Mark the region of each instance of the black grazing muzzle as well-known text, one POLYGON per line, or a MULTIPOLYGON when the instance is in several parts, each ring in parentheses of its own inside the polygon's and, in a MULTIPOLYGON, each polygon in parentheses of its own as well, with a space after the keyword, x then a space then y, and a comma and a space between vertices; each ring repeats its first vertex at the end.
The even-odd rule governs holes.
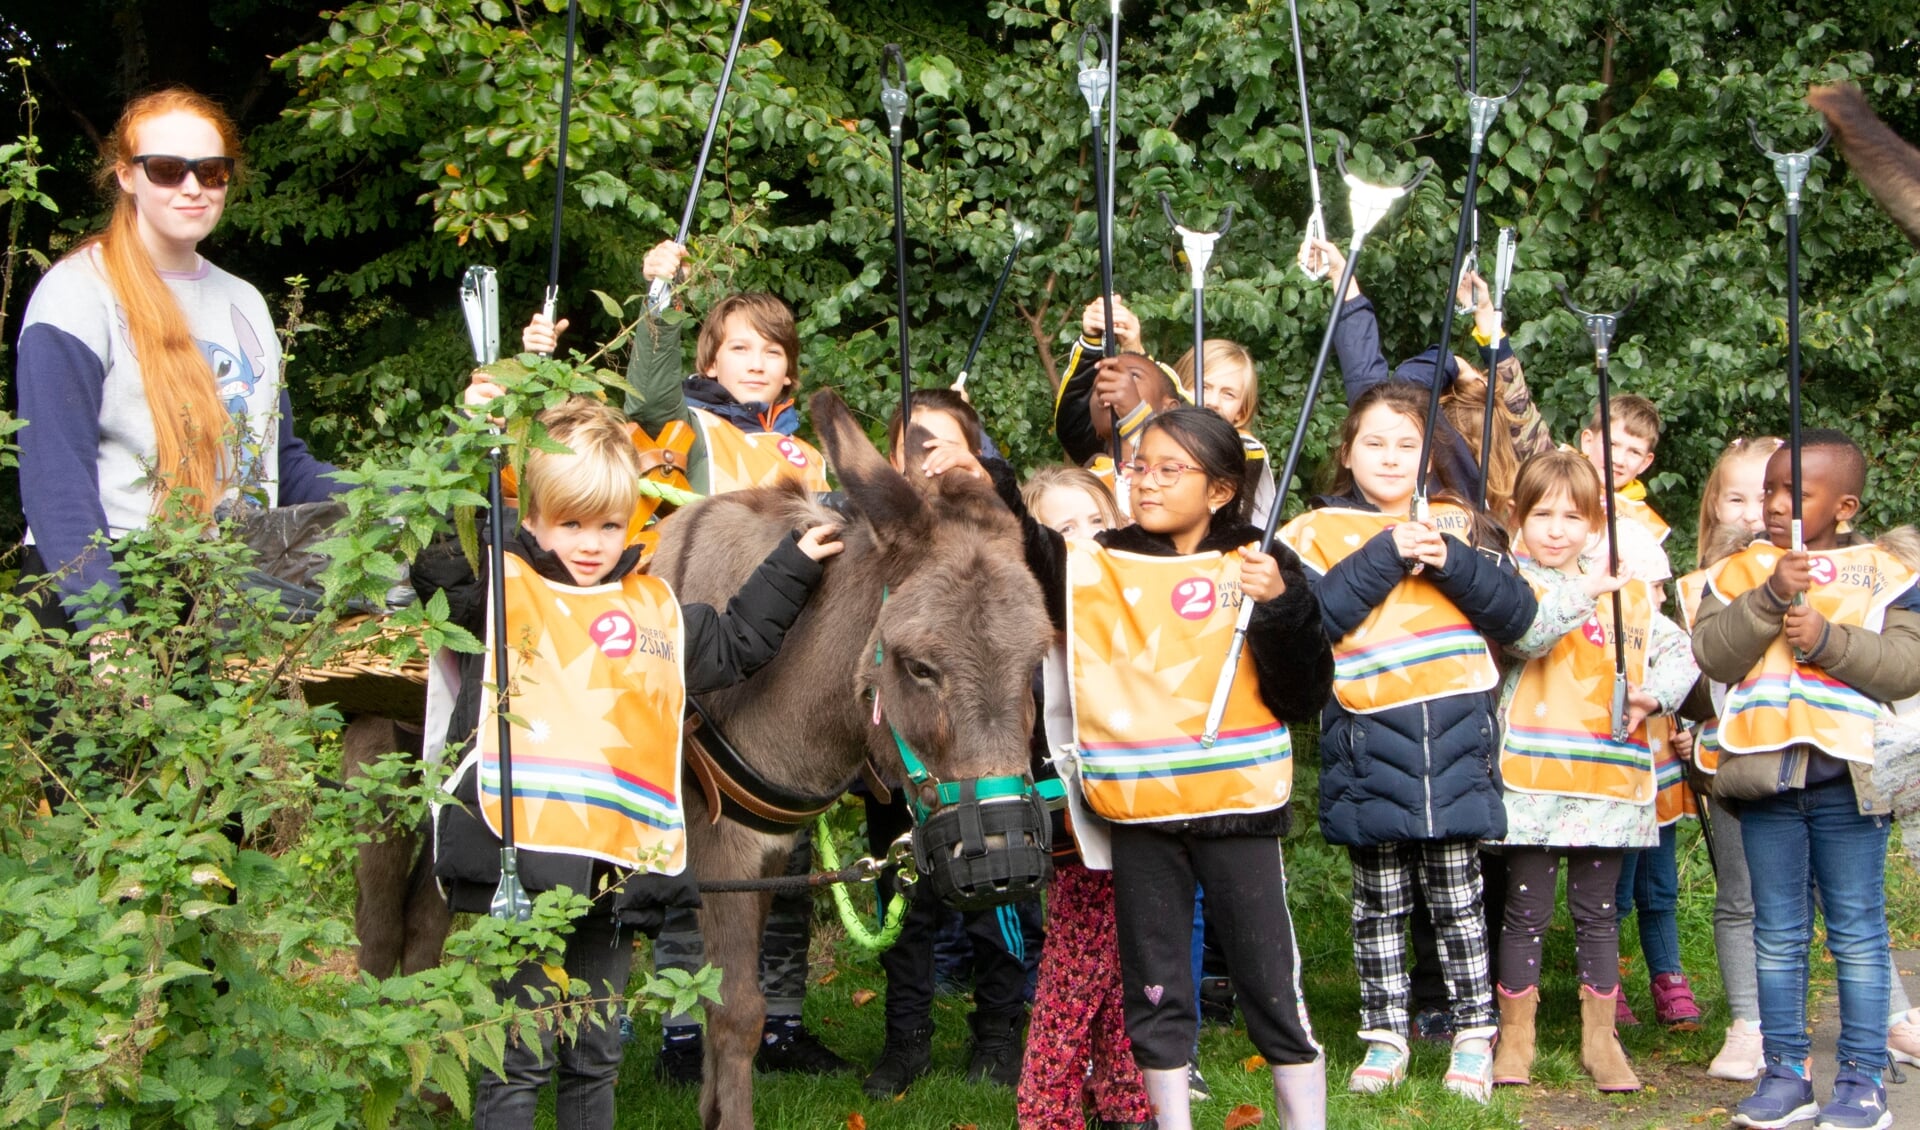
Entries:
POLYGON ((1031 778, 1024 776, 972 779, 940 784, 930 779, 913 787, 912 807, 916 818, 911 841, 918 874, 948 906, 968 912, 1036 897, 1050 881, 1053 869, 1048 811, 1031 778), (925 804, 930 793, 933 805, 925 804))

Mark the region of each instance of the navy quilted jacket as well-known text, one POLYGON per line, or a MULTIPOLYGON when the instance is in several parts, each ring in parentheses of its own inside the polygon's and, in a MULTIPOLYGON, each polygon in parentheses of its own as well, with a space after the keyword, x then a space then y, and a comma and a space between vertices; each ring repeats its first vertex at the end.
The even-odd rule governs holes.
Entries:
MULTIPOLYGON (((1333 696, 1324 708, 1321 744, 1320 817, 1324 838, 1337 845, 1373 845, 1396 842, 1503 838, 1506 818, 1493 757, 1497 742, 1494 691, 1462 693, 1367 714, 1351 714, 1333 696)), ((1447 566, 1424 573, 1495 647, 1518 640, 1537 614, 1537 601, 1508 558, 1471 547, 1449 534, 1447 566)), ((1383 531, 1314 582, 1328 639, 1339 640, 1356 628, 1406 575, 1406 565, 1394 547, 1390 531, 1383 531)), ((1362 499, 1319 499, 1318 504, 1374 510, 1362 499)))

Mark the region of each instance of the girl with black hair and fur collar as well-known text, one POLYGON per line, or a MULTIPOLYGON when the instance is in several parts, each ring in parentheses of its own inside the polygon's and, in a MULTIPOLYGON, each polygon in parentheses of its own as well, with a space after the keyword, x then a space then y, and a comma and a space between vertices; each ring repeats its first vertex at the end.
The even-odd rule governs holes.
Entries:
POLYGON ((1254 1046, 1272 1065, 1277 1105, 1293 1130, 1325 1126, 1325 1064, 1306 1015, 1280 842, 1289 825, 1292 766, 1285 720, 1309 719, 1325 703, 1333 665, 1317 602, 1294 553, 1276 545, 1271 555, 1253 550, 1261 532, 1244 520, 1245 452, 1233 427, 1210 410, 1181 406, 1159 413, 1144 427, 1136 455, 1124 464, 1137 525, 1070 542, 1028 516, 1010 479, 1000 482, 1002 497, 1024 521, 1030 566, 1042 583, 1051 617, 1066 633, 1074 712, 1076 777, 1087 807, 1111 823, 1111 848, 1126 1024, 1161 1130, 1190 1130, 1187 1066, 1198 1009, 1190 965, 1191 913, 1196 882, 1205 887, 1254 1046), (1209 745, 1199 739, 1243 599, 1257 602, 1219 740, 1209 745))

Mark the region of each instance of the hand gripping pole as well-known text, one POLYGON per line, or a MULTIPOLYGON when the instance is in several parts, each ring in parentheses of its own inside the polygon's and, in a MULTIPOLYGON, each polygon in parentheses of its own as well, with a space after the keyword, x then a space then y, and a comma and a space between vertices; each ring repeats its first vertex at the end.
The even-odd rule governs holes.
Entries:
MULTIPOLYGON (((1303 450, 1313 409, 1331 356, 1347 288, 1368 235, 1400 198, 1411 193, 1433 167, 1424 162, 1412 179, 1400 186, 1380 186, 1361 181, 1346 170, 1343 148, 1336 148, 1336 164, 1348 187, 1352 231, 1345 266, 1334 290, 1332 307, 1281 475, 1276 481, 1279 494, 1267 516, 1258 550, 1263 553, 1270 552, 1284 503, 1303 450)), ((1255 604, 1243 596, 1235 629, 1208 711, 1201 740, 1203 747, 1211 748, 1217 741, 1255 604)))

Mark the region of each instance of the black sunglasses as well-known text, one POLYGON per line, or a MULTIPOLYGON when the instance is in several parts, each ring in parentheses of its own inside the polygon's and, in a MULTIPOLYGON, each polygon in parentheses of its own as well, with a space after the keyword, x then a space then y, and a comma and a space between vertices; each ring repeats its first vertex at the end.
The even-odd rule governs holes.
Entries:
POLYGON ((197 158, 150 154, 132 157, 131 161, 143 168, 149 181, 157 187, 174 187, 180 185, 190 171, 202 188, 210 189, 224 188, 229 182, 235 169, 235 159, 231 157, 215 156, 197 158))

